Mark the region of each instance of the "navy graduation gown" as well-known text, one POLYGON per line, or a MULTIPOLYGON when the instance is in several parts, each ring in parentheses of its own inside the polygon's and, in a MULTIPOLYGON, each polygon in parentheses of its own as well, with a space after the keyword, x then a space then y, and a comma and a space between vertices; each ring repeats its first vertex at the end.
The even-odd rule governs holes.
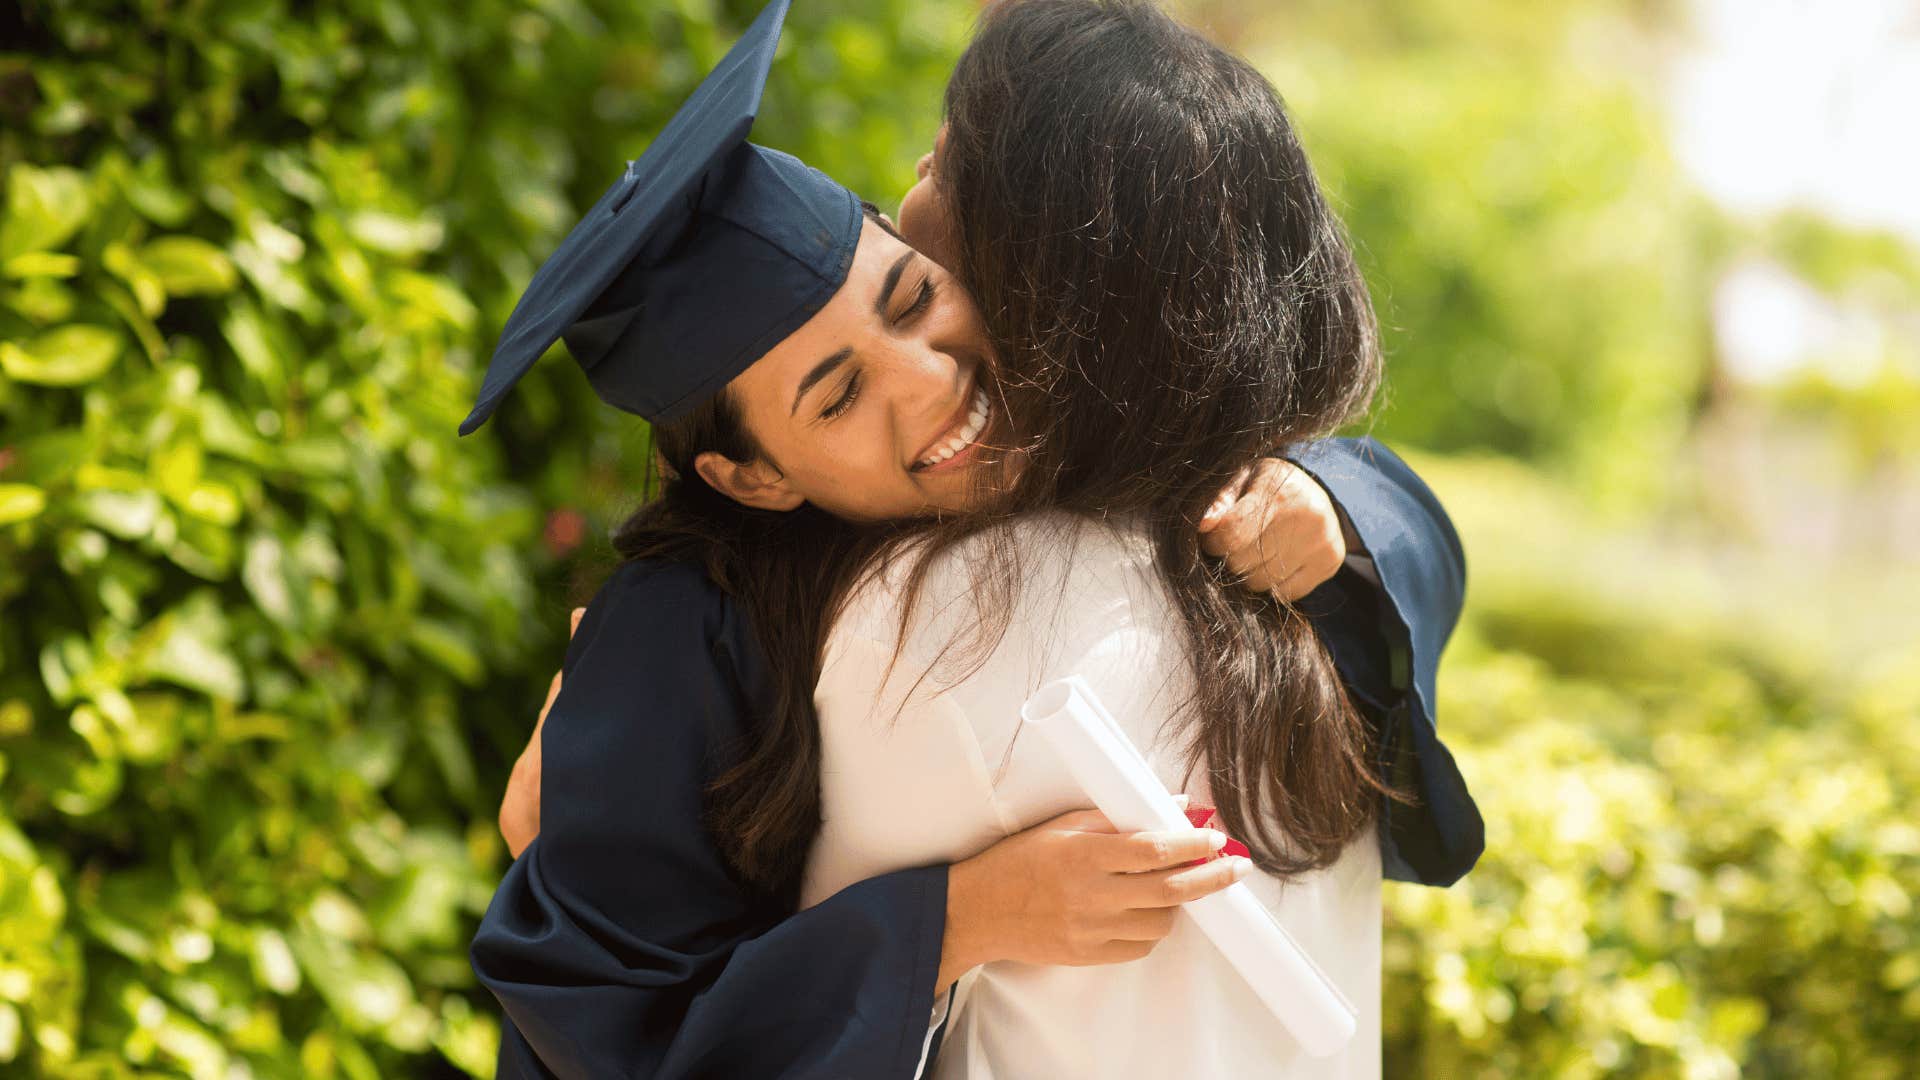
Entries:
MULTIPOLYGON (((714 750, 745 729, 762 664, 740 612, 692 567, 630 563, 595 597, 568 651, 563 682, 543 738, 543 790, 562 794, 542 805, 542 832, 507 873, 473 943, 474 967, 506 1009, 500 1076, 910 1077, 925 1033, 944 928, 946 867, 918 868, 863 881, 803 913, 751 895, 732 879, 700 822, 700 792, 721 767, 714 750)), ((1383 727, 1383 756, 1395 781, 1422 797, 1418 807, 1389 806, 1382 818, 1383 862, 1390 878, 1447 884, 1469 869, 1484 845, 1479 815, 1432 723, 1433 674, 1464 597, 1464 563, 1457 537, 1433 493, 1395 456, 1371 438, 1315 443, 1290 456, 1333 494, 1373 558, 1380 589, 1346 569, 1303 602, 1357 700, 1383 727)))
POLYGON ((499 1077, 524 1077, 911 1077, 926 1035, 944 930, 947 867, 914 868, 862 882, 803 912, 745 886, 731 874, 701 820, 703 787, 725 764, 717 755, 745 731, 765 682, 761 659, 739 611, 696 567, 648 561, 623 565, 592 600, 568 649, 562 687, 545 724, 542 757, 542 829, 504 876, 471 947, 474 968, 505 1011, 499 1077))
POLYGON ((1314 620, 1349 688, 1383 721, 1381 753, 1386 778, 1419 798, 1415 806, 1386 803, 1381 818, 1383 869, 1388 879, 1442 886, 1455 882, 1473 866, 1484 849, 1484 822, 1451 753, 1440 740, 1435 726, 1436 678, 1441 652, 1459 617, 1464 599, 1465 561, 1458 535, 1434 493, 1396 454, 1373 438, 1322 439, 1286 455, 1318 480, 1348 516, 1374 563, 1381 586, 1356 585, 1346 570, 1302 602, 1311 615, 1316 605, 1332 614, 1314 620))

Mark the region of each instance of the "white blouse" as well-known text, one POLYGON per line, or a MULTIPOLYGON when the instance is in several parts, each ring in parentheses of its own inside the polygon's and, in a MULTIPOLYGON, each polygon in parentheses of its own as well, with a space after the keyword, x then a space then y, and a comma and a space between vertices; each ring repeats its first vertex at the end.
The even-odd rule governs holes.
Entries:
MULTIPOLYGON (((935 560, 897 658, 901 564, 862 587, 831 634, 815 699, 821 727, 823 824, 806 866, 801 905, 808 906, 855 882, 900 868, 963 860, 1011 834, 1088 803, 1040 737, 1020 730, 1019 706, 1044 682, 1075 673, 1085 678, 1172 792, 1190 792, 1194 806, 1211 805, 1203 774, 1183 776, 1178 708, 1192 684, 1173 610, 1158 580, 1147 540, 1128 530, 1053 513, 1008 525, 1024 578, 1005 635, 969 652, 979 590, 968 565, 988 538, 977 538, 935 560)), ((987 1080, 1210 1077, 1373 1078, 1380 1076, 1381 868, 1377 838, 1368 830, 1329 868, 1284 883, 1255 869, 1245 882, 1359 1011, 1357 1034, 1341 1054, 1309 1059, 1210 942, 1185 918, 1146 958, 1126 963, 1083 967, 994 962, 974 969, 959 984, 933 1078, 987 1080)))

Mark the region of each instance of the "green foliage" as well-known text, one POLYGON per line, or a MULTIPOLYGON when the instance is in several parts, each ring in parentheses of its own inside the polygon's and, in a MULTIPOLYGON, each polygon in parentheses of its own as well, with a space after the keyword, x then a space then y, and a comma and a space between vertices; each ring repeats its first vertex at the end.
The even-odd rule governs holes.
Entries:
MULTIPOLYGON (((364 1078, 490 1069, 498 1027, 466 964, 465 941, 503 865, 493 805, 558 654, 579 520, 601 528, 634 499, 639 429, 596 405, 569 364, 552 358, 525 381, 484 435, 454 441, 493 335, 540 257, 645 142, 758 6, 756 0, 534 0, 175 3, 31 0, 0 57, 0 1074, 79 1078, 156 1075, 364 1078)), ((1489 856, 1456 890, 1391 889, 1386 990, 1390 1076, 1899 1076, 1920 1051, 1919 835, 1909 819, 1920 779, 1920 645, 1849 614, 1865 600, 1910 613, 1920 585, 1877 566, 1790 592, 1714 550, 1679 559, 1666 540, 1603 532, 1568 496, 1505 464, 1421 461, 1460 520, 1474 561, 1473 605, 1443 677, 1444 724, 1489 819, 1489 856)), ((1295 3, 1283 57, 1265 56, 1364 252, 1389 330, 1391 400, 1381 433, 1444 448, 1492 448, 1574 466, 1594 493, 1634 492, 1678 437, 1704 369, 1700 255, 1718 241, 1672 174, 1647 103, 1590 63, 1620 13, 1661 9, 1601 1, 1547 8, 1474 0, 1465 4, 1295 3)), ((797 6, 758 133, 884 202, 906 185, 973 6, 967 0, 855 0, 797 6)), ((1778 246, 1823 287, 1851 284, 1862 268, 1912 281, 1911 252, 1788 220, 1778 246)), ((1897 431, 1905 390, 1876 399, 1861 430, 1897 431)), ((1799 390, 1806 410, 1858 409, 1799 390)))
MULTIPOLYGON (((1421 462, 1459 520, 1478 574, 1467 620, 1441 675, 1448 736, 1487 818, 1488 854, 1453 890, 1390 889, 1385 1018, 1389 1075, 1484 1077, 1901 1077, 1910 1075, 1920 1029, 1920 830, 1911 817, 1920 782, 1920 633, 1833 644, 1831 654, 1793 639, 1792 630, 1822 613, 1743 579, 1726 597, 1690 584, 1690 563, 1712 557, 1663 541, 1661 563, 1638 559, 1638 542, 1602 531, 1566 499, 1510 465, 1421 462), (1738 606, 1739 585, 1760 594, 1752 611, 1738 606), (1610 572, 1569 576, 1568 565, 1610 572)), ((1920 598, 1920 582, 1873 572, 1862 587, 1920 598)))
MULTIPOLYGON (((505 859, 492 825, 506 760, 524 738, 563 631, 565 530, 543 530, 550 514, 586 498, 596 515, 628 502, 630 432, 592 404, 571 364, 549 360, 483 436, 455 443, 492 338, 538 259, 652 134, 758 5, 650 2, 99 3, 29 3, 0 60, 0 921, 0 1073, 70 1077, 153 1075, 374 1078, 424 1070, 436 1056, 476 1076, 490 1073, 496 1031, 491 1000, 475 991, 464 948, 505 859)), ((797 11, 761 133, 869 192, 897 193, 931 133, 947 65, 965 28, 966 5, 873 0, 797 11)))
POLYGON ((1714 217, 1685 184, 1668 151, 1660 109, 1633 77, 1635 32, 1626 20, 1647 6, 1603 2, 1520 6, 1475 0, 1460 4, 1295 3, 1241 29, 1242 44, 1274 81, 1299 122, 1320 178, 1355 240, 1380 316, 1389 370, 1375 434, 1438 450, 1488 450, 1551 462, 1601 496, 1624 500, 1660 492, 1664 475, 1657 467, 1682 439, 1709 367, 1704 299, 1712 271, 1701 243, 1714 217))

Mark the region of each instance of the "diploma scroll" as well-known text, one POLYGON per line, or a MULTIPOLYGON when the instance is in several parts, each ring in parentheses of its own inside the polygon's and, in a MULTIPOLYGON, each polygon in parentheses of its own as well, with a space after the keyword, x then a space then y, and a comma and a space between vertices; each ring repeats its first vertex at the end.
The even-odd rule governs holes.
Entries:
MULTIPOLYGON (((1324 1057, 1339 1051, 1354 1036, 1357 1022, 1354 1008, 1242 882, 1182 906, 1182 914, 1191 918, 1249 984, 1259 998, 1311 1056, 1324 1057)), ((1092 802, 1120 831, 1183 830, 1193 826, 1085 681, 1076 676, 1047 683, 1022 705, 1022 718, 1044 735, 1092 802)))

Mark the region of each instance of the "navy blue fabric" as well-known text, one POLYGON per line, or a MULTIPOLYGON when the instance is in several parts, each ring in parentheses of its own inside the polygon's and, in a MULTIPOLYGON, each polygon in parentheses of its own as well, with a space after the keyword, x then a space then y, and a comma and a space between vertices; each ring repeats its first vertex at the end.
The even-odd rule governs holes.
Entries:
POLYGON ((1435 725, 1436 677, 1441 653, 1457 621, 1464 601, 1466 573, 1464 553, 1453 525, 1432 490, 1392 451, 1372 438, 1322 440, 1286 454, 1326 488, 1353 524, 1380 577, 1377 632, 1355 618, 1369 600, 1345 572, 1322 589, 1346 591, 1353 601, 1340 606, 1345 619, 1317 623, 1351 689, 1384 713, 1382 756, 1387 776, 1420 798, 1415 807, 1387 803, 1382 815, 1383 868, 1390 879, 1442 886, 1455 882, 1475 864, 1485 846, 1484 821, 1451 754, 1440 739, 1435 725), (1381 643, 1399 647, 1380 656, 1381 643))
POLYGON ((458 430, 465 436, 482 425, 521 377, 562 337, 599 397, 614 407, 654 420, 674 419, 716 391, 815 314, 843 284, 862 228, 859 201, 849 190, 794 157, 747 143, 790 0, 773 0, 642 154, 600 198, 534 275, 503 330, 474 408, 458 430))
MULTIPOLYGON (((764 697, 765 671, 752 634, 733 604, 692 567, 629 563, 594 598, 568 650, 563 683, 543 735, 542 829, 504 878, 473 943, 474 966, 505 1011, 499 1077, 909 1077, 931 1009, 944 930, 947 867, 914 868, 862 882, 797 915, 789 899, 760 896, 734 880, 700 821, 701 790, 720 769, 764 697)), ((1386 809, 1381 836, 1386 871, 1395 879, 1446 885, 1470 868, 1485 843, 1479 815, 1432 723, 1433 674, 1464 597, 1464 560, 1450 522, 1427 486, 1380 443, 1364 438, 1317 443, 1290 455, 1332 492, 1375 560, 1381 589, 1347 569, 1302 601, 1362 709, 1384 722, 1387 753, 1409 769, 1423 805, 1386 809)))
POLYGON ((701 821, 702 791, 766 704, 761 656, 735 606, 694 567, 632 562, 620 568, 590 603, 568 651, 561 693, 549 713, 543 735, 541 830, 502 880, 471 947, 474 969, 506 1013, 499 1077, 911 1077, 932 1008, 944 927, 947 867, 909 869, 861 882, 796 915, 790 897, 767 897, 735 879, 701 821))

